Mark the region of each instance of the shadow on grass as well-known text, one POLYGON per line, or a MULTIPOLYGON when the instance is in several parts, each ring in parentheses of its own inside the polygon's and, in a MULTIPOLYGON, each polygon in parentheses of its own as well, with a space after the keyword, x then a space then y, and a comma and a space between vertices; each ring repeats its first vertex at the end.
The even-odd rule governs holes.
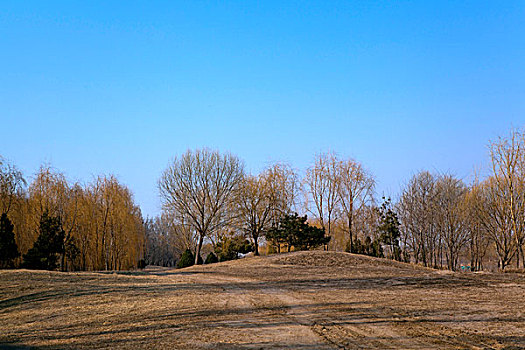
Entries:
POLYGON ((45 347, 38 347, 28 346, 20 344, 14 343, 4 343, 0 342, 0 350, 34 350, 47 349, 51 349, 51 347, 43 346, 45 347))
POLYGON ((0 311, 4 311, 9 308, 22 306, 30 308, 36 303, 40 303, 67 298, 81 298, 86 296, 119 295, 131 296, 135 295, 146 296, 150 293, 169 295, 173 293, 185 292, 190 293, 212 291, 226 291, 232 284, 236 288, 248 291, 257 291, 268 292, 278 290, 310 291, 314 289, 320 293, 339 290, 350 291, 367 291, 423 289, 427 292, 434 291, 438 293, 444 289, 470 289, 474 287, 485 288, 490 285, 489 281, 476 278, 452 275, 385 276, 381 277, 331 277, 319 276, 310 278, 304 277, 294 277, 283 279, 270 279, 280 277, 269 274, 269 278, 244 281, 228 281, 235 277, 235 273, 230 272, 226 273, 219 270, 173 270, 149 273, 143 272, 127 272, 113 273, 99 272, 105 277, 100 279, 93 278, 93 274, 83 276, 82 273, 68 276, 70 281, 63 280, 64 275, 56 274, 45 280, 38 280, 47 290, 23 294, 0 300, 0 311), (180 282, 167 279, 154 279, 159 276, 177 275, 184 276, 199 275, 201 280, 206 276, 210 276, 210 282, 180 282), (61 283, 52 289, 48 289, 54 282, 61 283), (146 276, 135 280, 134 276, 146 276))
MULTIPOLYGON (((84 339, 98 342, 91 347, 107 345, 108 337, 114 342, 121 342, 132 347, 133 337, 138 342, 142 334, 161 334, 160 337, 168 337, 176 333, 183 334, 190 329, 214 330, 222 328, 240 330, 296 326, 298 318, 308 320, 306 324, 314 321, 324 326, 355 327, 377 324, 400 325, 410 323, 420 325, 424 329, 433 325, 485 323, 497 323, 519 324, 525 322, 525 317, 485 317, 479 316, 442 318, 443 314, 454 315, 454 310, 437 309, 433 311, 419 310, 415 320, 415 314, 376 304, 371 301, 361 302, 333 302, 290 304, 279 306, 251 306, 230 308, 194 308, 189 310, 175 306, 158 310, 150 310, 141 314, 127 314, 125 310, 116 317, 110 318, 112 329, 101 329, 100 321, 84 322, 80 331, 78 324, 43 327, 35 323, 38 330, 30 335, 20 333, 15 335, 27 341, 84 339)), ((234 285, 234 298, 239 291, 254 292, 271 296, 283 291, 330 293, 337 290, 367 292, 423 289, 427 292, 439 294, 442 289, 468 290, 473 287, 487 287, 490 283, 485 279, 439 274, 408 276, 361 277, 314 276, 310 277, 292 275, 287 279, 269 274, 265 279, 246 281, 227 281, 236 276, 235 271, 185 269, 148 272, 138 271, 116 273, 118 278, 112 279, 113 272, 100 272, 101 278, 79 274, 70 276, 72 282, 65 284, 62 274, 46 276, 45 283, 53 287, 53 279, 62 283, 49 290, 29 293, 5 299, 0 301, 0 312, 7 316, 15 308, 33 309, 39 303, 48 303, 77 298, 81 304, 84 297, 109 295, 123 297, 147 297, 151 292, 158 299, 177 293, 197 294, 210 291, 227 298, 234 285), (133 276, 171 276, 189 276, 198 275, 200 280, 206 279, 206 275, 210 276, 209 282, 179 282, 168 279, 148 278, 133 279, 133 276)), ((505 344, 525 344, 525 336, 474 336, 466 330, 461 333, 467 344, 493 340, 505 344)), ((28 347, 14 343, 0 344, 0 349, 49 349, 57 347, 28 347)), ((432 330, 436 340, 449 335, 437 328, 432 330)), ((235 349, 253 348, 253 344, 231 346, 235 349)), ((314 349, 309 344, 296 344, 297 348, 314 349)), ((461 344, 462 339, 458 339, 456 344, 461 344)), ((216 343, 217 348, 221 348, 222 344, 216 343)), ((363 345, 368 340, 365 335, 363 345)))

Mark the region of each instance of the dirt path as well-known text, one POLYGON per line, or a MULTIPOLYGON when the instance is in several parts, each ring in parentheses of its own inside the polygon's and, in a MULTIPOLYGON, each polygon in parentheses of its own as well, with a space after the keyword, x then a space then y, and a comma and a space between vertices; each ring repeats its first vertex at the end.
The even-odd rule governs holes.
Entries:
POLYGON ((265 328, 256 328, 252 330, 252 335, 258 344, 263 343, 270 347, 272 343, 278 342, 278 348, 284 348, 308 347, 315 349, 416 349, 435 348, 435 344, 422 342, 404 335, 400 335, 400 330, 385 322, 370 323, 360 319, 356 319, 354 324, 341 325, 334 321, 329 313, 319 313, 315 307, 316 301, 283 288, 266 288, 261 281, 246 278, 230 277, 203 274, 194 280, 201 282, 214 283, 225 287, 225 297, 224 308, 230 308, 234 307, 240 310, 250 309, 254 311, 246 314, 233 321, 233 325, 241 326, 246 324, 257 325, 265 321, 255 315, 255 310, 263 308, 278 310, 272 316, 272 323, 286 325, 273 327, 269 330, 265 328), (246 284, 255 285, 261 285, 261 287, 248 289, 241 287, 246 284))
POLYGON ((0 272, 0 348, 15 349, 268 349, 525 349, 525 279, 523 275, 503 274, 465 274, 436 271, 383 260, 332 252, 301 252, 266 258, 255 258, 178 270, 151 268, 141 272, 103 273, 65 273, 21 270, 0 272))
POLYGON ((316 331, 315 323, 311 321, 311 316, 306 308, 301 307, 303 300, 296 299, 287 291, 280 289, 255 288, 245 289, 243 285, 258 285, 260 281, 244 278, 209 275, 204 274, 199 276, 194 281, 202 283, 216 284, 224 288, 223 301, 223 309, 236 309, 238 315, 235 319, 227 321, 228 325, 234 328, 236 333, 247 328, 255 344, 244 344, 243 348, 273 348, 297 348, 299 343, 301 347, 316 349, 337 349, 338 347, 326 339, 316 331))

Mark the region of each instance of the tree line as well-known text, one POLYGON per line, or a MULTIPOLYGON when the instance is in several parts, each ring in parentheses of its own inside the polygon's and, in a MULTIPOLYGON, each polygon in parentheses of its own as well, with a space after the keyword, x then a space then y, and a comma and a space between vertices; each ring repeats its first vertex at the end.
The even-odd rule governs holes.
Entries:
POLYGON ((420 171, 409 180, 395 201, 385 197, 379 204, 376 198, 374 176, 358 161, 329 152, 316 155, 310 167, 301 173, 288 164, 277 162, 266 166, 257 174, 248 173, 242 160, 233 154, 207 149, 190 150, 172 160, 157 182, 162 205, 162 213, 157 217, 144 219, 129 189, 112 176, 101 176, 85 186, 68 183, 63 174, 48 167, 42 167, 29 185, 15 166, 3 160, 0 165, 0 237, 9 237, 4 233, 13 230, 13 239, 0 238, 0 250, 13 252, 1 254, 3 266, 21 266, 42 248, 38 237, 55 224, 60 243, 52 255, 57 257, 56 265, 63 270, 90 270, 135 268, 147 264, 175 266, 186 251, 185 261, 202 262, 207 252, 211 261, 234 258, 250 249, 258 256, 263 245, 266 253, 318 248, 364 254, 420 264, 425 266, 455 270, 467 260, 472 270, 483 270, 489 254, 497 257, 497 266, 502 270, 513 263, 525 269, 525 136, 521 130, 513 130, 508 137, 500 138, 490 143, 491 174, 484 179, 467 183, 453 175, 420 171))
POLYGON ((498 269, 504 270, 514 260, 517 267, 525 268, 524 244, 525 234, 525 135, 519 130, 513 130, 508 137, 499 139, 489 144, 491 163, 491 175, 482 181, 476 180, 469 185, 451 175, 435 175, 424 171, 417 174, 412 178, 404 189, 398 204, 398 210, 401 218, 403 247, 412 255, 414 262, 433 267, 442 267, 444 262, 449 269, 454 270, 458 269, 458 259, 462 252, 469 256, 471 269, 482 270, 488 250, 496 252, 498 269))
POLYGON ((69 183, 64 175, 48 166, 42 166, 34 177, 33 181, 28 184, 20 171, 12 164, 0 158, 0 208, 1 212, 0 233, 0 264, 4 266, 69 270, 117 270, 137 267, 144 254, 144 227, 140 209, 134 202, 131 191, 117 180, 115 176, 99 176, 90 183, 84 186, 78 183, 69 183))
POLYGON ((161 216, 150 222, 146 240, 148 262, 161 261, 173 266, 176 256, 189 249, 193 252, 194 263, 198 263, 205 240, 213 247, 214 253, 228 240, 241 236, 250 240, 255 255, 259 255, 259 246, 262 239, 269 253, 276 252, 317 248, 321 245, 324 249, 343 250, 377 256, 383 256, 383 243, 399 256, 399 234, 393 239, 392 234, 400 231, 397 227, 392 228, 383 224, 394 217, 397 224, 397 218, 389 206, 388 216, 381 216, 381 208, 375 207, 374 196, 375 179, 360 163, 352 159, 340 159, 333 153, 319 154, 303 178, 289 164, 277 163, 268 165, 258 174, 246 174, 243 162, 236 156, 207 149, 189 150, 180 157, 175 158, 159 179, 158 185, 163 203, 163 212, 161 216), (166 250, 162 242, 174 242, 172 250, 166 250), (385 232, 375 237, 381 229, 385 232))
POLYGON ((250 240, 257 256, 261 239, 269 252, 287 251, 322 246, 326 249, 337 250, 389 258, 437 268, 459 269, 461 261, 472 270, 483 270, 488 253, 497 256, 497 265, 502 271, 514 261, 517 267, 525 268, 523 246, 525 242, 525 138, 521 130, 513 130, 508 137, 500 138, 490 143, 491 174, 482 181, 476 180, 469 184, 451 174, 437 174, 422 170, 414 175, 401 190, 401 194, 395 202, 386 197, 379 204, 375 197, 376 180, 359 162, 330 152, 317 155, 302 177, 289 165, 281 163, 270 164, 258 174, 246 174, 242 160, 233 155, 205 149, 188 151, 174 160, 164 172, 158 183, 163 203, 163 218, 170 228, 157 237, 170 237, 180 245, 177 254, 189 248, 194 254, 195 264, 200 255, 203 242, 208 241, 213 248, 225 237, 243 236, 250 240), (285 237, 277 230, 298 212, 308 216, 307 223, 323 231, 320 243, 310 246, 293 238, 293 233, 285 237))

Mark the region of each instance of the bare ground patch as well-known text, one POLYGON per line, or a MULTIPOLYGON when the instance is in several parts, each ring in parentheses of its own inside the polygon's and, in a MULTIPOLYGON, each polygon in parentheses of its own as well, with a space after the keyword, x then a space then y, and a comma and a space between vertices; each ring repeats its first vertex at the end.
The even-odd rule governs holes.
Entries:
POLYGON ((400 263, 343 253, 325 252, 298 252, 265 258, 255 258, 178 270, 151 268, 142 272, 114 273, 64 273, 20 270, 0 272, 0 346, 9 349, 127 349, 131 348, 226 349, 340 349, 344 348, 463 349, 525 349, 525 278, 519 274, 489 274, 445 273, 400 263))

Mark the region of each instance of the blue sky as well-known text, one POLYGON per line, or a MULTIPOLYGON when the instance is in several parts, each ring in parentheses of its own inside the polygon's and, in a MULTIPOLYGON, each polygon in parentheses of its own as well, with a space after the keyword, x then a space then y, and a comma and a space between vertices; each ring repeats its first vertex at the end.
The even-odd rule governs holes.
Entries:
POLYGON ((260 2, 146 1, 1 1, 0 6, 0 154, 15 163, 30 178, 45 161, 65 173, 71 181, 89 182, 94 175, 113 173, 132 190, 145 215, 153 216, 161 212, 156 181, 171 159, 189 148, 209 147, 234 153, 245 160, 248 171, 257 172, 270 161, 286 161, 303 171, 317 152, 331 150, 359 160, 377 177, 379 194, 396 195, 403 184, 418 170, 451 172, 465 179, 476 169, 483 171, 488 165, 487 142, 525 123, 525 1, 361 1, 264 1, 260 2))

